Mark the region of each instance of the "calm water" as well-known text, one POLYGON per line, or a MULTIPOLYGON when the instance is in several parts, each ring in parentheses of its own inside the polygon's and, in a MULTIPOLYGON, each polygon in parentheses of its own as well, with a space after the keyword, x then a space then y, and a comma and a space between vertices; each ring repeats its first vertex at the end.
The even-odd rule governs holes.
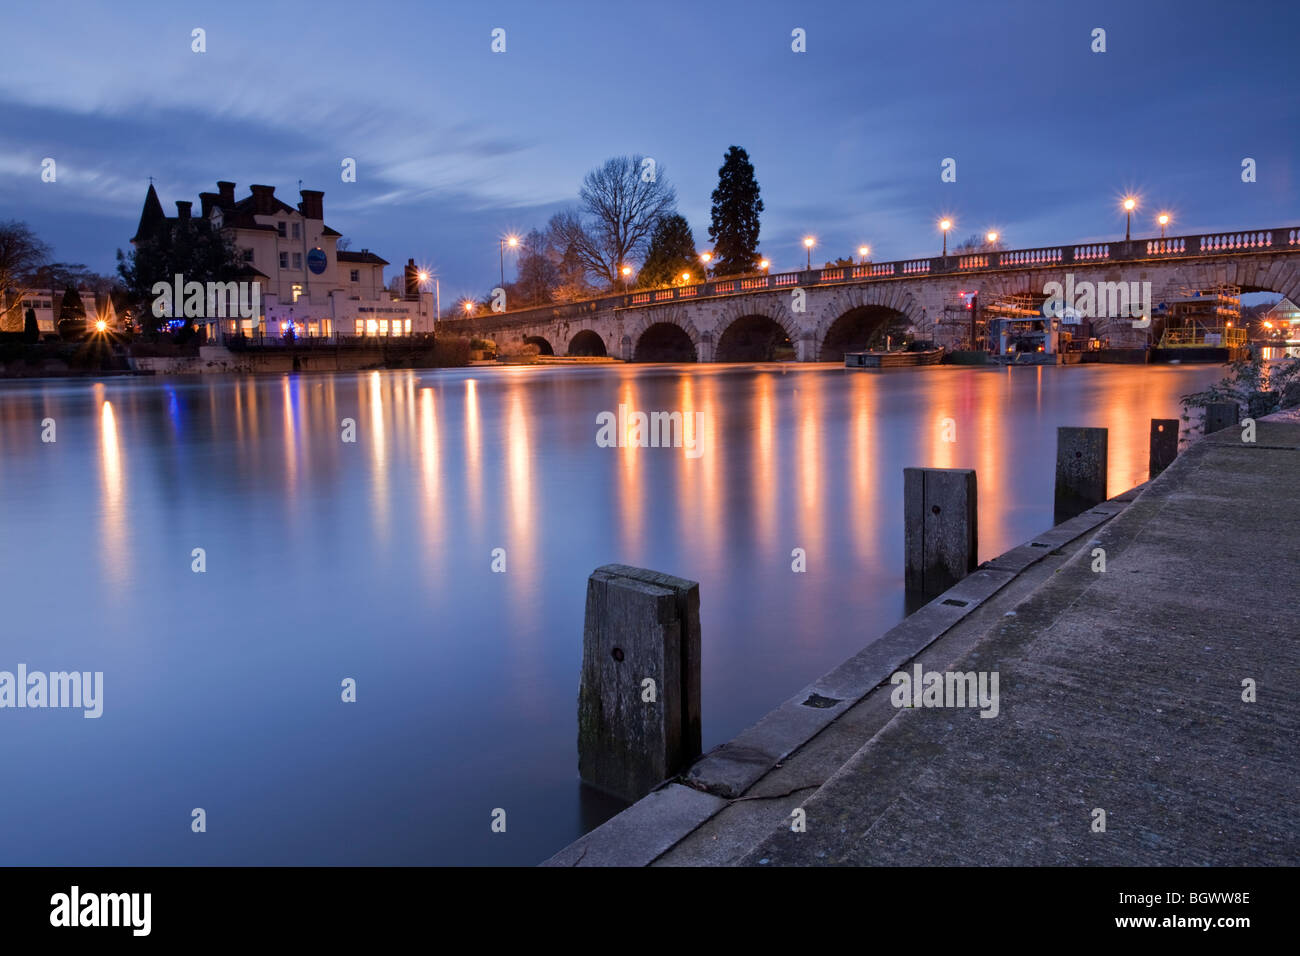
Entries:
POLYGON ((1051 526, 1055 426, 1108 426, 1112 494, 1146 479, 1149 418, 1178 416, 1178 397, 1220 378, 1221 369, 1112 366, 850 372, 825 366, 708 367, 606 366, 209 379, 0 382, 0 669, 104 671, 103 717, 85 720, 79 710, 0 709, 0 864, 324 864, 537 863, 617 808, 584 792, 576 781, 576 706, 586 575, 605 562, 637 564, 701 581, 704 746, 719 744, 896 623, 902 615, 902 470, 905 465, 977 468, 982 561, 1051 526), (679 449, 596 447, 596 415, 618 408, 704 412, 703 455, 692 460, 679 449), (507 810, 507 833, 490 833, 492 809, 507 810), (807 573, 791 573, 792 548, 807 550, 807 573), (191 833, 191 809, 207 811, 207 833, 191 833), (355 678, 358 702, 340 701, 340 681, 355 678), (492 549, 505 548, 507 573, 491 572, 492 549), (56 420, 57 442, 40 442, 43 418, 56 420), (206 573, 191 572, 192 549, 206 549, 206 573), (340 441, 343 418, 356 420, 356 443, 340 441), (942 419, 955 420, 957 442, 942 441, 942 419))

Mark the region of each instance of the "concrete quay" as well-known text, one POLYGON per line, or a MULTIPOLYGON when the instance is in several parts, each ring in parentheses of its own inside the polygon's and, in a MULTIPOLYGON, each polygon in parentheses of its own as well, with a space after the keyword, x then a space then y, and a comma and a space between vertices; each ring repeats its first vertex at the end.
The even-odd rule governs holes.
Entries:
POLYGON ((847 661, 656 791, 545 862, 549 865, 1294 865, 1300 860, 1300 610, 1277 584, 1300 569, 1300 521, 1294 477, 1300 473, 1300 423, 1261 420, 1252 444, 1234 427, 1194 443, 1158 478, 1079 515, 984 565, 847 661), (925 671, 1000 673, 999 716, 984 720, 976 707, 894 707, 889 676, 920 663, 925 671), (1247 680, 1253 681, 1255 701, 1243 700, 1247 680), (1097 548, 1105 552, 1105 571, 1098 571, 1097 548))

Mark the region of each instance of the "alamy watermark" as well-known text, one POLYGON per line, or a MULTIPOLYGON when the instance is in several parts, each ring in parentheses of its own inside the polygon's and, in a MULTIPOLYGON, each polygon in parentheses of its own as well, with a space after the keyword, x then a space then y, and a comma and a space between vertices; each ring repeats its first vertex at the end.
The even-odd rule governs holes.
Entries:
POLYGON ((993 718, 999 714, 999 672, 924 672, 920 663, 914 666, 914 675, 900 670, 891 676, 890 683, 896 685, 889 698, 895 707, 936 708, 980 707, 980 718, 993 718))
POLYGON ((155 297, 152 306, 153 315, 158 318, 258 318, 261 310, 260 282, 254 281, 207 282, 185 281, 182 274, 175 274, 173 284, 162 280, 154 284, 151 291, 155 297))
POLYGON ((1061 319, 1064 324, 1078 324, 1081 318, 1132 318, 1134 328, 1145 328, 1150 325, 1152 306, 1152 294, 1150 281, 1110 282, 1075 281, 1073 273, 1066 273, 1065 282, 1049 281, 1043 286, 1043 294, 1049 297, 1042 306, 1043 316, 1061 319))
POLYGON ((630 411, 627 405, 619 404, 617 412, 603 411, 596 416, 597 431, 596 445, 603 448, 644 447, 662 447, 683 448, 686 458, 697 459, 703 455, 701 439, 705 413, 698 411, 692 413, 657 411, 652 412, 630 411))
POLYGON ((82 708, 84 718, 100 718, 103 707, 103 672, 29 672, 25 664, 19 663, 16 672, 0 671, 0 708, 82 708))

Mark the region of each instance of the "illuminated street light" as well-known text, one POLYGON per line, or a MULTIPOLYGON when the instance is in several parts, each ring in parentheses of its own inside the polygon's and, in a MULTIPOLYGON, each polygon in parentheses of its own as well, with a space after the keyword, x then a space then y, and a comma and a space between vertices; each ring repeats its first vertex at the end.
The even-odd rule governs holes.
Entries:
POLYGON ((858 248, 859 257, 864 264, 867 261, 870 254, 870 247, 867 245, 863 245, 858 248))
POLYGON ((770 262, 766 259, 762 259, 759 263, 759 268, 764 271, 768 270, 770 266, 770 262))
POLYGON ((803 242, 807 251, 807 269, 811 271, 811 250, 815 243, 815 239, 811 236, 809 236, 804 238, 803 242))
POLYGON ((1126 212, 1126 233, 1125 242, 1130 241, 1131 235, 1131 220, 1132 212, 1136 206, 1136 199, 1130 196, 1123 199, 1123 207, 1126 212))
POLYGON ((474 303, 471 301, 465 301, 463 304, 463 308, 467 315, 472 315, 474 311, 474 303))
POLYGON ((986 236, 987 242, 991 245, 997 242, 999 237, 999 233, 995 231, 989 231, 986 236))
POLYGON ((689 272, 682 272, 681 278, 684 284, 690 281, 691 275, 689 272))
POLYGON ((1166 213, 1161 213, 1158 217, 1158 222, 1161 228, 1161 239, 1165 238, 1166 232, 1166 227, 1170 220, 1170 216, 1166 213))
POLYGON ((95 323, 95 327, 96 331, 100 333, 104 333, 107 329, 107 323, 104 319, 100 319, 95 323))
POLYGON ((417 274, 417 279, 420 285, 427 287, 431 279, 435 287, 435 313, 433 323, 433 331, 436 331, 437 322, 440 318, 440 279, 431 275, 429 271, 421 269, 417 274))
POLYGON ((501 287, 504 288, 504 248, 507 244, 513 249, 519 245, 519 240, 514 234, 501 239, 499 243, 499 251, 501 275, 501 287))
POLYGON ((943 248, 942 255, 946 258, 946 240, 948 232, 952 226, 952 221, 946 218, 940 221, 939 226, 943 235, 943 248))

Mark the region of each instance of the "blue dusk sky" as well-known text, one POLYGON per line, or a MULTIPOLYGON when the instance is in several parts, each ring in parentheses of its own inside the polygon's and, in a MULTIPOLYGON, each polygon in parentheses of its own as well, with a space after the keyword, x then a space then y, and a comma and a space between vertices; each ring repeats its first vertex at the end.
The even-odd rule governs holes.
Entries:
POLYGON ((1014 248, 1123 237, 1120 197, 1129 190, 1141 197, 1133 231, 1149 235, 1161 209, 1174 216, 1173 234, 1300 223, 1296 173, 1300 126, 1295 39, 1300 30, 1300 5, 1293 2, 970 2, 446 3, 100 3, 43 1, 5 5, 0 20, 5 52, 0 76, 0 218, 24 219, 53 247, 55 258, 111 273, 116 248, 128 248, 151 175, 169 214, 220 179, 276 186, 279 197, 296 204, 298 185, 323 190, 327 224, 398 266, 410 256, 441 274, 443 300, 496 285, 499 235, 541 227, 553 211, 573 202, 584 173, 611 155, 638 153, 652 157, 673 185, 701 248, 706 247, 710 197, 723 154, 732 143, 749 150, 765 201, 760 249, 779 271, 803 266, 802 236, 817 236, 814 262, 850 254, 866 241, 877 261, 939 253, 938 218, 954 218, 953 242, 995 227, 1014 248), (343 157, 357 160, 357 182, 340 182, 343 157), (57 182, 41 182, 41 160, 57 161, 57 182), (941 162, 956 159, 956 183, 940 182, 941 162), (191 52, 191 30, 205 29, 207 52, 191 52), (491 31, 506 30, 506 53, 491 52, 491 31), (1241 182, 1244 157, 1257 163, 1257 182, 1241 182), (806 30, 806 53, 791 51, 793 29, 806 30), (1106 30, 1104 54, 1089 49, 1097 27, 1106 30))

